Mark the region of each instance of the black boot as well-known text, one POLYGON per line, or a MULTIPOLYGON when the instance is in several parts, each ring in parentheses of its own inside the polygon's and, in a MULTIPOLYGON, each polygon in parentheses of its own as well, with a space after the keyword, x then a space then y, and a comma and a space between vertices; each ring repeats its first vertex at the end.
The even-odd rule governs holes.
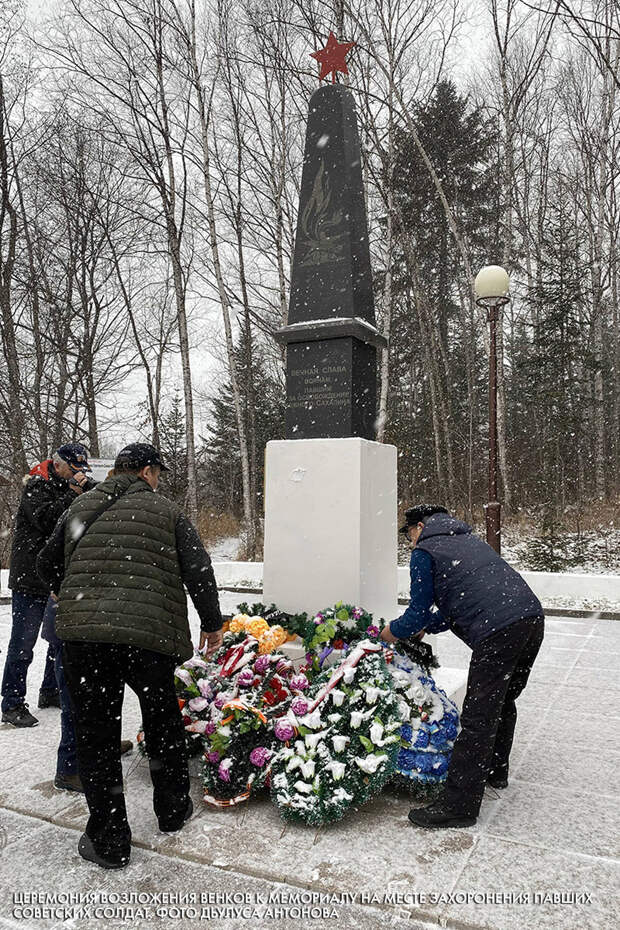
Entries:
POLYGON ((42 709, 51 707, 60 708, 60 698, 58 690, 39 690, 38 707, 42 709))
POLYGON ((130 855, 129 848, 125 848, 108 852, 104 855, 97 852, 90 837, 89 838, 85 832, 80 839, 78 847, 78 851, 82 858, 88 861, 91 861, 103 868, 110 869, 119 869, 125 867, 129 862, 130 855))
POLYGON ((490 771, 487 777, 488 784, 497 789, 505 789, 508 785, 508 778, 507 773, 490 771))
POLYGON ((158 820, 159 829, 161 833, 172 834, 179 832, 182 828, 184 824, 191 816, 193 812, 193 803, 190 797, 188 800, 186 809, 182 817, 178 817, 175 819, 170 818, 166 819, 162 818, 158 820))
POLYGON ((37 726, 39 722, 38 719, 31 714, 28 709, 28 704, 24 703, 3 713, 2 711, 1 719, 3 723, 8 723, 17 728, 23 728, 37 726))
POLYGON ((477 817, 460 813, 449 807, 439 800, 427 807, 411 809, 408 816, 409 821, 417 826, 428 828, 436 828, 467 827, 472 826, 476 823, 477 817))

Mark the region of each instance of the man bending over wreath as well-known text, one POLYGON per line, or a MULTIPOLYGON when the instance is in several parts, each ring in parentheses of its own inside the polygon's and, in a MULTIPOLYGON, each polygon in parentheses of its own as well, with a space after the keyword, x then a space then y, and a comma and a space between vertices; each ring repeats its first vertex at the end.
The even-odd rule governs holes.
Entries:
POLYGON ((454 518, 443 507, 419 505, 406 511, 406 523, 400 531, 408 536, 411 544, 411 602, 404 614, 384 628, 382 638, 388 642, 395 642, 419 632, 437 633, 450 629, 472 649, 467 686, 461 717, 461 730, 455 742, 445 786, 439 798, 429 806, 409 811, 409 820, 415 825, 432 828, 472 826, 476 821, 487 781, 495 788, 507 788, 510 756, 517 716, 515 701, 524 688, 544 636, 544 614, 540 602, 520 575, 487 544, 476 536, 468 525, 454 518))

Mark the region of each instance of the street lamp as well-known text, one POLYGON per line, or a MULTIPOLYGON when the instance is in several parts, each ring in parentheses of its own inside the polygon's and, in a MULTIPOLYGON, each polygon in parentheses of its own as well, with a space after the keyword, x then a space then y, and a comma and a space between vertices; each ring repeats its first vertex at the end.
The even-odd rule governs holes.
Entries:
POLYGON ((489 454, 488 501, 485 506, 487 543, 499 554, 501 554, 501 505, 498 498, 497 423, 497 356, 496 325, 499 318, 500 307, 508 303, 510 282, 508 273, 499 266, 490 265, 481 269, 476 277, 474 284, 477 305, 487 308, 488 318, 490 325, 489 415, 489 454))

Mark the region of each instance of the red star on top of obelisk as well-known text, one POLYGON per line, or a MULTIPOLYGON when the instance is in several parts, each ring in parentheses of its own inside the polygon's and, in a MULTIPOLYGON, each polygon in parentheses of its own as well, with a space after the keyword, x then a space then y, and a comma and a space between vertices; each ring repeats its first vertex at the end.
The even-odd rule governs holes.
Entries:
POLYGON ((331 30, 330 32, 326 47, 310 55, 319 62, 321 66, 319 81, 332 74, 332 82, 335 82, 336 71, 348 75, 348 70, 346 62, 346 56, 356 43, 352 42, 348 42, 340 43, 331 30))

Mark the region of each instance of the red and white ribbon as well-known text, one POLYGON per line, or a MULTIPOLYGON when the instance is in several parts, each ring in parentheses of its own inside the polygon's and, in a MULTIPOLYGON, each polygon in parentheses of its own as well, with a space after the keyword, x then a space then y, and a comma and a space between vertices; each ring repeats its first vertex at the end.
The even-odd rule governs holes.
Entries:
POLYGON ((312 713, 316 708, 327 696, 343 677, 346 670, 355 667, 364 656, 381 651, 381 644, 369 640, 362 640, 347 656, 333 674, 330 680, 319 693, 308 709, 307 714, 312 713))

